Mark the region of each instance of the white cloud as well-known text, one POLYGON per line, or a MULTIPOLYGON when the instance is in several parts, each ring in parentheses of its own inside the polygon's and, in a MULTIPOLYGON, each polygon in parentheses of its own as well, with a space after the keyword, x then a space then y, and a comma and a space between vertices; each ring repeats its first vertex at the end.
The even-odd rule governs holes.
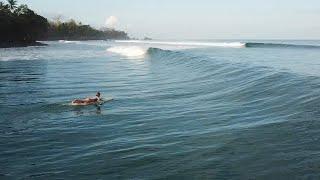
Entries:
POLYGON ((107 18, 106 23, 107 28, 109 28, 113 29, 117 26, 118 22, 118 18, 114 16, 111 16, 107 18))

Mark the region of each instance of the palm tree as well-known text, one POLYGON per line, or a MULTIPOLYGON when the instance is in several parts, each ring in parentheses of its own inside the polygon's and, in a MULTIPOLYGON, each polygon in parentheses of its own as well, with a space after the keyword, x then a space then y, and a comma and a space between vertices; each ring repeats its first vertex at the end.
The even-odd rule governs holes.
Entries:
POLYGON ((7 0, 10 10, 14 10, 17 6, 16 6, 17 4, 17 0, 7 0))
POLYGON ((0 2, 0 10, 9 10, 9 6, 1 1, 0 2))

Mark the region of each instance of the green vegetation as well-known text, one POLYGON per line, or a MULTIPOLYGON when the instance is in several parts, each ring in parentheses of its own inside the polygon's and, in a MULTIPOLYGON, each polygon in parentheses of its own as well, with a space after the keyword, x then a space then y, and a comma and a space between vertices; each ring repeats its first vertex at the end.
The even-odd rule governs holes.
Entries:
POLYGON ((33 11, 28 8, 27 5, 23 5, 17 6, 17 1, 13 0, 8 0, 8 5, 0 1, 0 47, 15 46, 25 46, 29 44, 36 44, 36 40, 43 38, 46 33, 48 29, 48 23, 47 19, 43 17, 38 15, 33 11))
POLYGON ((70 21, 66 22, 62 22, 59 20, 54 21, 56 22, 50 22, 48 34, 48 39, 51 40, 98 40, 117 39, 129 39, 128 35, 124 32, 122 31, 118 31, 111 29, 97 30, 88 25, 82 25, 82 23, 77 23, 75 20, 71 19, 70 21))
POLYGON ((42 44, 35 41, 42 40, 96 40, 119 39, 129 39, 128 35, 122 31, 118 31, 111 29, 97 30, 88 25, 83 25, 72 20, 66 22, 62 22, 58 20, 54 22, 49 23, 47 19, 37 14, 33 10, 29 9, 27 5, 18 5, 16 0, 7 0, 7 3, 0 1, 0 47, 14 47, 21 46, 38 45, 42 44))

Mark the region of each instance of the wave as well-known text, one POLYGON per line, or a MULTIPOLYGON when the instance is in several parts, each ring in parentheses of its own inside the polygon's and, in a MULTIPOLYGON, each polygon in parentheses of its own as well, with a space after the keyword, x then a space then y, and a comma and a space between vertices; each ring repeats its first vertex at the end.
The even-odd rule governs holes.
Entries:
POLYGON ((142 47, 136 46, 114 46, 116 47, 111 47, 106 50, 109 52, 115 53, 117 54, 128 57, 142 57, 146 54, 148 49, 142 47))
POLYGON ((152 41, 132 40, 120 40, 115 42, 120 43, 136 44, 149 45, 157 45, 161 47, 161 46, 165 45, 174 46, 179 47, 177 46, 188 48, 210 47, 217 47, 236 48, 301 48, 310 49, 308 48, 316 49, 320 48, 320 45, 300 44, 281 43, 277 43, 249 42, 203 42, 173 41, 152 41))
POLYGON ((129 43, 140 44, 144 44, 149 45, 147 44, 165 45, 178 46, 197 47, 225 47, 240 48, 245 47, 245 43, 239 42, 192 42, 180 41, 182 42, 174 41, 150 41, 132 40, 119 40, 115 42, 122 43, 129 43))
POLYGON ((320 46, 316 45, 305 45, 293 44, 277 43, 255 43, 247 42, 249 43, 245 43, 245 47, 250 48, 304 48, 309 49, 309 48, 313 49, 317 49, 318 47, 320 50, 320 46))
POLYGON ((168 79, 165 83, 155 82, 159 91, 167 92, 165 86, 169 86, 173 89, 177 89, 181 86, 190 88, 188 92, 182 91, 171 97, 183 99, 189 103, 194 103, 198 101, 202 103, 207 102, 206 108, 217 109, 222 117, 234 119, 226 122, 226 127, 234 128, 237 127, 250 127, 285 121, 289 119, 297 119, 311 112, 318 114, 320 113, 314 106, 320 103, 319 92, 319 78, 312 76, 306 76, 289 71, 279 71, 271 67, 259 66, 251 66, 247 64, 230 62, 222 60, 208 58, 207 56, 198 56, 185 52, 169 51, 156 48, 149 48, 147 52, 157 64, 165 65, 167 70, 161 68, 161 72, 165 71, 164 74, 168 74, 168 79), (172 77, 172 68, 177 75, 177 78, 172 77), (218 106, 222 104, 225 104, 225 109, 218 106), (213 100, 220 104, 209 103, 213 100), (239 105, 239 109, 231 108, 239 105))
POLYGON ((68 44, 73 43, 79 43, 81 41, 72 41, 64 40, 60 40, 57 42, 62 43, 68 44))

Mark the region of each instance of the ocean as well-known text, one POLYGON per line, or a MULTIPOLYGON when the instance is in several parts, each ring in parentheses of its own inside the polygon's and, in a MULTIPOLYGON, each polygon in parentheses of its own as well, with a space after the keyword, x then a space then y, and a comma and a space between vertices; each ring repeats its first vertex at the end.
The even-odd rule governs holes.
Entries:
POLYGON ((0 179, 320 179, 320 41, 257 40, 225 41, 219 40, 197 41, 157 41, 61 41, 49 42, 47 47, 35 47, 0 49, 0 179), (69 104, 74 99, 94 96, 99 90, 104 98, 114 98, 101 106, 74 107, 69 104))

